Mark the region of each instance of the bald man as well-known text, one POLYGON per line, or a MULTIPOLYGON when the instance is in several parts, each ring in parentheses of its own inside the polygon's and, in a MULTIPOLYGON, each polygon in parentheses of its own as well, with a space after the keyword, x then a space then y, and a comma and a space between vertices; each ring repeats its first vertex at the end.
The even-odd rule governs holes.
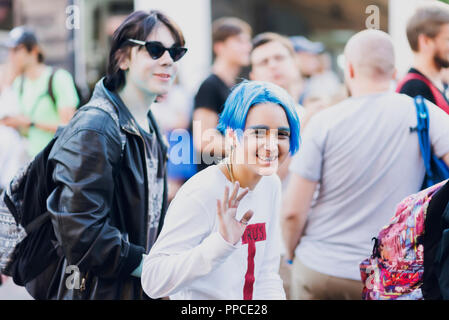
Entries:
MULTIPOLYGON (((361 299, 362 283, 360 279, 359 263, 372 254, 372 240, 394 214, 397 203, 407 196, 420 190, 425 172, 416 132, 411 132, 409 127, 416 127, 417 121, 413 99, 405 95, 392 92, 388 89, 395 73, 393 44, 389 35, 378 30, 365 30, 354 35, 345 46, 345 82, 351 97, 321 112, 311 119, 303 133, 301 150, 292 160, 290 167, 291 177, 285 197, 282 218, 282 227, 287 250, 287 259, 293 260, 291 290, 291 299, 361 299)), ((430 137, 434 153, 449 164, 449 116, 429 101, 430 137)))

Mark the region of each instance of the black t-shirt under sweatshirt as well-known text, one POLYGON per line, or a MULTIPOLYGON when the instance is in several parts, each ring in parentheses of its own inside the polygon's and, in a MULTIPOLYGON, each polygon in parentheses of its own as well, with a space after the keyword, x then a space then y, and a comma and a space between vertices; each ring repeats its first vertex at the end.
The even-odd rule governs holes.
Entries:
MULTIPOLYGON (((194 99, 194 110, 201 108, 205 108, 210 110, 214 112, 218 115, 223 111, 225 102, 230 92, 230 88, 215 74, 211 74, 209 77, 204 80, 199 89, 194 99)), ((212 164, 206 164, 201 157, 201 156, 198 152, 197 156, 200 160, 197 168, 199 172, 204 169, 210 165, 215 164, 215 160, 212 164)))
MULTIPOLYGON (((406 94, 411 97, 417 97, 415 96, 420 95, 422 96, 436 105, 436 101, 433 95, 431 90, 427 85, 426 83, 418 79, 414 79, 406 82, 401 89, 400 92, 406 94)), ((408 72, 409 73, 415 73, 427 78, 427 77, 416 69, 415 68, 411 68, 408 72)), ((448 101, 447 97, 443 91, 442 94, 448 101)))

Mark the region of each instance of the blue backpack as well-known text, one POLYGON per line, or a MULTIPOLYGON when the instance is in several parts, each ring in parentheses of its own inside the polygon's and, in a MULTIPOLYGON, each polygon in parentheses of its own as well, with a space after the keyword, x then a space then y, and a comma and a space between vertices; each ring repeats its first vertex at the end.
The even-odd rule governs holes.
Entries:
POLYGON ((421 189, 425 189, 440 182, 449 178, 449 169, 445 163, 434 154, 432 153, 429 135, 429 121, 428 110, 423 97, 419 95, 414 98, 417 117, 417 128, 411 128, 412 131, 417 131, 421 151, 426 171, 425 177, 421 189))

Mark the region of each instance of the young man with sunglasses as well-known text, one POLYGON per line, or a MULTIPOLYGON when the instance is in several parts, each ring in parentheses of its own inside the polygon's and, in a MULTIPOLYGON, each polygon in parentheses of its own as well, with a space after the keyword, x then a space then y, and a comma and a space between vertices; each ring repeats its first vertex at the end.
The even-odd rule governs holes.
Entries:
POLYGON ((141 266, 144 255, 148 254, 162 227, 167 205, 166 165, 167 149, 149 108, 158 96, 167 93, 177 72, 177 61, 186 53, 184 37, 175 23, 161 12, 153 10, 149 12, 137 11, 128 16, 113 34, 107 75, 97 83, 91 100, 78 111, 70 123, 59 135, 49 155, 51 189, 46 203, 55 236, 54 242, 59 257, 26 286, 33 297, 43 299, 148 299, 142 290, 140 278, 141 266), (142 118, 136 115, 143 111, 147 116, 142 118))

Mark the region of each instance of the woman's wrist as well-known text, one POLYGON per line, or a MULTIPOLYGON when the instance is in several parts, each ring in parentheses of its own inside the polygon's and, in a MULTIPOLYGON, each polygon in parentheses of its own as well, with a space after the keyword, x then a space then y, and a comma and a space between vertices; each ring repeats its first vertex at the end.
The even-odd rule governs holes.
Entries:
POLYGON ((142 256, 142 259, 139 265, 131 274, 131 275, 135 277, 139 277, 140 278, 142 273, 143 263, 146 255, 144 253, 142 256))

